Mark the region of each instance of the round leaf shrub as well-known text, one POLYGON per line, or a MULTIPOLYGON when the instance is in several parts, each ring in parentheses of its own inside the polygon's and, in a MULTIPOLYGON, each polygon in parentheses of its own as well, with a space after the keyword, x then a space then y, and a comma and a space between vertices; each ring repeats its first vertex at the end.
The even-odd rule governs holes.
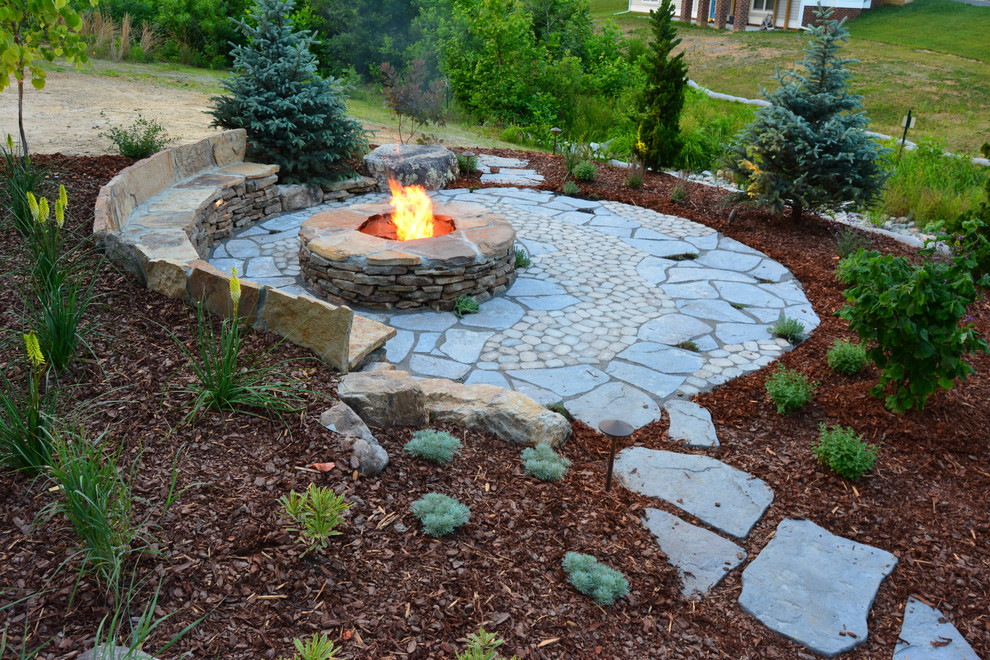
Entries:
POLYGON ((841 476, 851 480, 856 480, 874 468, 877 458, 876 447, 867 443, 849 427, 837 426, 828 428, 821 423, 818 441, 812 445, 812 451, 819 462, 827 466, 841 476))
POLYGON ((404 450, 411 455, 420 458, 442 465, 449 462, 461 451, 462 443, 448 432, 427 429, 414 432, 412 439, 404 445, 404 450))
POLYGON ((541 443, 533 447, 524 449, 521 454, 525 471, 529 474, 543 481, 557 481, 565 476, 571 464, 570 460, 555 453, 549 445, 541 443))
POLYGON ((567 552, 563 560, 563 569, 568 575, 569 581, 579 592, 591 596, 598 605, 613 605, 615 601, 629 593, 629 586, 628 582, 621 572, 603 564, 590 555, 571 552, 567 552))
POLYGON ((838 373, 849 376, 859 373, 866 365, 868 360, 866 350, 862 345, 843 340, 836 340, 827 355, 828 366, 838 373))
POLYGON ((412 513, 420 520, 424 533, 430 536, 439 537, 448 535, 470 520, 470 509, 454 498, 438 493, 429 493, 414 502, 411 506, 412 513))
POLYGON ((811 383, 804 374, 778 365, 777 371, 768 378, 765 385, 767 391, 777 408, 778 413, 788 415, 810 402, 817 388, 817 383, 811 383))

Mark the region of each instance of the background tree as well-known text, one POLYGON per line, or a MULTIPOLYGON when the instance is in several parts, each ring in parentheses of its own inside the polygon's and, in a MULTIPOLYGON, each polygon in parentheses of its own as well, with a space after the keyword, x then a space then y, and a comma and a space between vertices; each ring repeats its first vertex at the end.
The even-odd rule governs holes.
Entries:
POLYGON ((863 112, 862 97, 850 93, 847 65, 856 61, 840 57, 838 53, 848 34, 843 21, 832 20, 833 9, 819 7, 816 11, 816 25, 810 29, 811 37, 800 66, 806 71, 778 72, 779 89, 764 96, 772 105, 759 110, 753 122, 739 134, 727 153, 727 167, 743 185, 749 199, 778 213, 790 205, 793 219, 799 220, 804 209, 837 207, 849 201, 865 206, 881 192, 886 176, 882 160, 887 152, 863 131, 870 122, 863 112))
MULTIPOLYGON (((23 122, 23 102, 25 77, 30 72, 32 86, 39 90, 44 88, 46 81, 46 73, 39 60, 52 61, 58 56, 71 63, 86 63, 86 45, 78 33, 83 23, 76 10, 64 0, 4 0, 0 5, 0 92, 10 86, 10 75, 16 80, 18 93, 18 125, 24 158, 28 153, 28 145, 23 122)), ((96 6, 98 0, 89 0, 90 6, 96 6)))
POLYGON ((237 22, 248 43, 233 49, 234 73, 220 84, 232 94, 213 98, 213 125, 225 128, 243 128, 247 130, 250 156, 262 162, 278 164, 281 169, 280 178, 286 182, 331 180, 349 172, 345 162, 366 147, 365 133, 359 123, 347 117, 343 88, 338 80, 322 78, 317 72, 318 62, 309 49, 313 39, 311 33, 297 29, 290 17, 294 5, 293 0, 259 0, 248 21, 237 22))
POLYGON ((671 58, 672 51, 680 42, 672 21, 674 9, 671 0, 663 0, 659 10, 650 12, 653 42, 642 62, 646 83, 637 108, 640 115, 636 146, 636 153, 646 166, 656 168, 673 165, 681 150, 680 115, 684 105, 687 69, 682 52, 671 58))

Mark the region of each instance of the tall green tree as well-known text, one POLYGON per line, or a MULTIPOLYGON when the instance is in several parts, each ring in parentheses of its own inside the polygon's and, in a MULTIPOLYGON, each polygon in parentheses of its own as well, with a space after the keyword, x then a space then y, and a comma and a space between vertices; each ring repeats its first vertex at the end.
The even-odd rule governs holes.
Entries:
POLYGON ((292 20, 293 0, 259 0, 248 20, 237 23, 247 39, 247 45, 233 48, 234 72, 220 84, 231 94, 212 98, 214 125, 225 128, 245 128, 248 133, 249 154, 253 159, 280 165, 280 178, 286 182, 333 180, 348 172, 346 161, 366 147, 365 133, 359 123, 348 117, 343 88, 338 80, 322 78, 318 72, 318 62, 309 49, 314 37, 310 32, 297 29, 292 20))
POLYGON ((642 63, 646 84, 637 106, 640 117, 636 146, 636 153, 646 166, 656 168, 673 165, 679 155, 683 143, 680 133, 680 115, 684 105, 687 69, 682 53, 672 56, 673 50, 681 41, 676 35, 673 19, 674 8, 671 0, 663 0, 659 9, 650 13, 652 42, 642 63))
MULTIPOLYGON (((18 125, 24 157, 28 155, 28 145, 23 120, 24 82, 29 72, 33 88, 43 89, 46 83, 46 73, 41 64, 41 60, 52 62, 57 56, 71 63, 86 63, 86 45, 78 33, 83 24, 79 14, 66 0, 4 0, 0 5, 0 92, 10 86, 10 75, 15 77, 18 93, 18 125)), ((89 0, 90 6, 96 6, 99 0, 89 0)))
POLYGON ((780 214, 789 205, 793 220, 800 219, 805 209, 834 208, 849 202, 865 206, 882 191, 886 176, 882 160, 887 152, 864 132, 869 122, 863 110, 861 97, 850 92, 848 65, 856 61, 839 56, 842 45, 849 37, 843 21, 833 20, 834 9, 819 6, 816 12, 816 25, 809 30, 811 35, 800 70, 778 72, 779 89, 764 96, 772 104, 760 110, 751 124, 741 132, 727 152, 727 167, 742 184, 749 199, 780 214))

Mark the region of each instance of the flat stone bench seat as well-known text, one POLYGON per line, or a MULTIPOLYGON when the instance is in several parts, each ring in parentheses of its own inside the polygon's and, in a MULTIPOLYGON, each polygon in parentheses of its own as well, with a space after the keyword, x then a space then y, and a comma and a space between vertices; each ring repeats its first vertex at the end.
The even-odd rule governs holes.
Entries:
MULTIPOLYGON (((142 279, 148 288, 173 298, 201 304, 213 314, 226 318, 232 313, 228 291, 230 275, 205 263, 212 247, 238 230, 282 213, 286 202, 285 186, 277 186, 278 165, 244 162, 246 135, 243 130, 227 131, 195 143, 166 150, 123 170, 100 191, 95 210, 94 233, 100 236, 111 259, 142 279)), ((311 349, 321 360, 342 372, 355 368, 396 334, 394 328, 354 314, 351 309, 242 279, 242 297, 239 314, 247 323, 280 335, 295 344, 311 349)), ((370 185, 362 181, 349 181, 327 194, 336 197, 349 195, 348 190, 370 185)))

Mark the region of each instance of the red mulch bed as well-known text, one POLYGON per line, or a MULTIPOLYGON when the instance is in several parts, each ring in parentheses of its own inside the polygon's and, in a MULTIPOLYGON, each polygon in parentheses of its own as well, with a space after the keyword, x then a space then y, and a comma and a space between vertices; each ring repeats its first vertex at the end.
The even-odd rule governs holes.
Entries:
MULTIPOLYGON (((86 426, 124 445, 124 461, 139 460, 134 490, 148 501, 137 512, 157 519, 171 466, 178 456, 181 487, 190 487, 152 533, 160 554, 143 557, 138 573, 161 587, 158 614, 175 613, 152 638, 149 651, 189 623, 205 617, 165 658, 274 658, 292 653, 291 639, 325 631, 353 658, 448 658, 464 647, 463 638, 483 624, 506 640, 503 652, 525 658, 781 658, 812 657, 738 610, 740 571, 733 571, 704 601, 688 602, 677 591, 677 579, 640 520, 644 507, 670 508, 622 490, 603 493, 605 446, 599 435, 578 424, 563 453, 575 463, 564 482, 545 485, 522 473, 517 449, 485 434, 449 429, 464 439, 465 451, 444 470, 410 459, 400 450, 412 429, 375 430, 393 461, 380 479, 356 478, 331 433, 319 425, 318 416, 334 399, 337 376, 293 346, 278 345, 276 358, 304 358, 288 369, 314 389, 305 412, 281 422, 234 414, 207 413, 194 424, 181 424, 190 397, 174 390, 191 376, 169 332, 189 343, 196 328, 192 309, 147 291, 107 267, 98 280, 104 303, 94 318, 93 356, 84 356, 63 380, 65 396, 80 403, 99 396, 103 402, 86 413, 86 426), (332 487, 349 498, 348 523, 326 552, 305 555, 278 515, 278 497, 313 482, 332 487), (570 550, 588 552, 627 574, 633 592, 611 609, 601 609, 568 585, 559 560, 570 550), (409 510, 410 502, 430 490, 454 495, 473 508, 471 522, 447 540, 424 537, 409 510), (307 466, 326 460, 341 466, 322 474, 307 466)), ((766 368, 695 399, 712 412, 723 448, 709 454, 758 476, 773 488, 777 499, 743 545, 753 558, 785 517, 810 519, 837 534, 894 552, 902 561, 881 587, 871 617, 870 638, 845 658, 889 658, 897 639, 904 602, 912 593, 940 608, 983 656, 990 653, 990 524, 985 494, 990 490, 990 357, 970 358, 978 373, 951 391, 934 395, 925 411, 895 417, 867 394, 876 372, 849 379, 828 370, 824 355, 836 337, 851 337, 843 322, 831 316, 844 303, 834 274, 834 225, 808 215, 799 226, 744 207, 731 225, 719 190, 648 173, 641 191, 624 188, 625 171, 607 167, 582 193, 639 205, 704 223, 768 254, 794 271, 822 319, 819 330, 782 360, 822 383, 814 403, 790 417, 777 415, 763 391, 766 368), (851 425, 881 447, 878 470, 854 486, 815 464, 809 448, 819 423, 851 425), (668 201, 675 184, 688 190, 682 205, 668 201)), ((0 613, 0 621, 18 644, 27 625, 30 647, 51 641, 40 657, 72 659, 90 647, 97 625, 113 604, 88 577, 77 582, 74 534, 57 523, 31 525, 38 512, 53 499, 44 484, 6 474, 0 494, 0 607, 40 592, 0 613)), ((97 188, 130 161, 117 157, 78 158, 55 155, 36 159, 52 166, 51 179, 69 187, 74 229, 87 231, 97 188)), ((500 150, 499 155, 524 157, 547 177, 546 189, 559 190, 565 173, 560 157, 500 150)), ((15 275, 0 292, 3 327, 20 332, 15 275)), ((631 443, 669 448, 665 419, 637 431, 631 443)), ((23 378, 19 341, 10 341, 0 353, 4 373, 23 378)), ((990 306, 985 299, 969 310, 981 332, 990 336, 990 306)), ((0 234, 5 255, 16 254, 17 236, 7 227, 0 234)), ((271 335, 252 335, 251 348, 264 351, 277 343, 271 335)), ((899 254, 911 253, 897 242, 874 238, 877 248, 899 254)), ((480 185, 474 178, 453 185, 480 185)))

